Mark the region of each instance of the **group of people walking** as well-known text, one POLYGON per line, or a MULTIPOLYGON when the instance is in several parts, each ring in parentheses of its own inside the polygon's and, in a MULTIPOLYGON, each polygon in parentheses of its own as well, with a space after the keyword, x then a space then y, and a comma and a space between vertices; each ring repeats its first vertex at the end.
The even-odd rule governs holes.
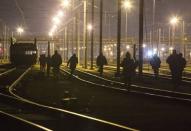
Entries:
POLYGON ((47 71, 47 76, 51 75, 50 74, 50 70, 52 66, 52 70, 55 77, 57 80, 59 77, 60 66, 62 63, 62 58, 60 54, 59 54, 57 50, 55 50, 54 55, 53 53, 52 58, 49 54, 46 58, 45 54, 40 55, 39 61, 40 63, 40 71, 44 73, 45 73, 46 69, 47 71))
MULTIPOLYGON (((181 82, 182 76, 183 71, 186 65, 186 61, 183 57, 181 53, 177 54, 176 50, 173 50, 172 54, 168 57, 166 61, 169 65, 169 68, 171 72, 172 80, 174 87, 175 87, 179 86, 181 82)), ((39 61, 40 63, 40 68, 41 72, 45 72, 45 69, 47 69, 47 76, 49 76, 51 67, 53 68, 52 70, 55 77, 58 79, 59 76, 60 66, 62 63, 62 59, 60 54, 56 51, 52 57, 51 56, 47 56, 46 58, 45 54, 40 55, 39 61)), ((122 73, 121 75, 124 82, 124 85, 130 88, 132 81, 132 79, 136 73, 136 69, 138 66, 138 61, 134 60, 129 52, 127 52, 125 57, 122 61, 120 65, 123 68, 122 73)), ((158 79, 159 73, 159 69, 161 66, 161 61, 159 57, 158 57, 156 53, 150 60, 150 64, 152 67, 154 73, 155 79, 158 79)), ((104 65, 107 65, 108 63, 106 57, 102 54, 104 53, 100 53, 97 58, 96 60, 96 64, 98 68, 98 71, 100 74, 101 77, 103 75, 103 71, 104 65)), ((67 67, 68 65, 71 71, 71 74, 73 74, 75 70, 78 63, 78 59, 75 53, 70 58, 67 63, 67 67)))
MULTIPOLYGON (((185 67, 186 67, 186 61, 184 57, 183 59, 182 53, 177 54, 176 50, 173 50, 172 54, 167 58, 166 62, 169 66, 170 72, 171 70, 172 82, 174 86, 174 88, 178 87, 181 83, 182 75, 183 72, 185 67)), ((151 58, 150 63, 154 72, 155 78, 157 79, 159 74, 159 70, 161 63, 161 62, 160 58, 156 55, 155 55, 151 58)))

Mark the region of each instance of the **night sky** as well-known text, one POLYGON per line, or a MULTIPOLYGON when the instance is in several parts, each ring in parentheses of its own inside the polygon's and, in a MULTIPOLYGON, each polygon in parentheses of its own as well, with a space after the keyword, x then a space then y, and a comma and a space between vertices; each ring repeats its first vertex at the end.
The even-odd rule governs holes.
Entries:
MULTIPOLYGON (((33 34, 47 34, 51 27, 51 19, 59 8, 60 1, 58 0, 17 0, 18 3, 22 10, 23 10, 24 14, 23 13, 26 23, 26 28, 28 33, 33 34)), ((191 23, 191 17, 190 13, 191 9, 191 1, 189 0, 156 0, 157 7, 156 8, 156 17, 157 21, 163 22, 167 22, 170 16, 174 15, 178 15, 182 17, 187 23, 191 23)), ((20 12, 16 5, 16 4, 15 0, 0 0, 0 15, 1 23, 6 23, 13 31, 17 26, 25 24, 24 23, 24 22, 20 12)), ((104 0, 104 5, 105 11, 110 11, 115 12, 112 14, 116 15, 116 4, 115 6, 116 0, 104 0)), ((147 12, 146 16, 148 21, 151 19, 151 15, 152 9, 152 0, 145 0, 146 12, 147 12)), ((129 24, 133 24, 130 27, 135 27, 137 23, 137 16, 138 10, 134 8, 134 13, 133 13, 128 17, 133 17, 129 19, 129 24)), ((133 0, 136 6, 138 2, 138 0, 133 0)), ((98 5, 99 1, 100 0, 95 0, 98 5)), ((112 30, 116 29, 113 26, 112 30)), ((98 20, 97 23, 99 22, 98 20)), ((132 30, 131 28, 129 29, 132 30)))

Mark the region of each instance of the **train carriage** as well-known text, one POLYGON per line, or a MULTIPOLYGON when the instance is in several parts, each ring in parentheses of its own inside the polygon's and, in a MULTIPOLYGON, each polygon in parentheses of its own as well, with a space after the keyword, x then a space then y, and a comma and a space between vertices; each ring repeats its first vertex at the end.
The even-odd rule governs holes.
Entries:
POLYGON ((11 44, 10 49, 10 62, 15 65, 17 66, 22 65, 32 65, 36 63, 37 61, 37 47, 35 43, 13 43, 15 44, 11 44))

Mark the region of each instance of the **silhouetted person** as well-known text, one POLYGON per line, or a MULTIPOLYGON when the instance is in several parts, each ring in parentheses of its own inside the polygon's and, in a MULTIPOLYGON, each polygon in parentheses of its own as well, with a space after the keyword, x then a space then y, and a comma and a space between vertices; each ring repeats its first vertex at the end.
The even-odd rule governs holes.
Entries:
POLYGON ((55 52, 51 59, 51 63, 53 68, 53 73, 56 79, 58 79, 60 74, 60 66, 62 63, 62 59, 60 53, 59 55, 56 49, 55 52))
POLYGON ((178 77, 179 75, 178 81, 179 83, 178 84, 180 85, 182 80, 182 76, 184 69, 186 66, 186 62, 185 57, 184 59, 181 52, 179 55, 178 53, 179 59, 178 57, 179 65, 178 64, 179 68, 178 66, 179 70, 178 73, 179 71, 178 75, 179 73, 178 77))
POLYGON ((159 71, 160 66, 161 62, 160 58, 156 55, 158 54, 156 54, 151 58, 150 62, 150 66, 151 65, 154 72, 155 78, 156 79, 158 79, 159 71))
POLYGON ((51 56, 49 54, 46 59, 47 65, 47 75, 49 78, 50 73, 51 63, 51 56))
POLYGON ((174 87, 174 88, 178 87, 180 83, 181 77, 182 72, 186 64, 186 63, 183 62, 183 58, 175 52, 177 51, 175 50, 173 50, 173 53, 167 58, 167 62, 169 65, 170 71, 171 69, 172 80, 174 87))
POLYGON ((76 54, 73 54, 70 58, 68 62, 67 61, 67 66, 70 65, 69 67, 71 71, 71 76, 73 74, 76 68, 76 66, 78 63, 78 57, 77 59, 76 54))
POLYGON ((128 51, 126 54, 126 57, 122 60, 121 65, 121 67, 123 67, 122 75, 125 86, 128 85, 128 90, 130 90, 130 87, 132 83, 132 79, 135 74, 135 69, 136 71, 137 64, 134 59, 132 59, 130 54, 128 51))
POLYGON ((40 71, 44 73, 45 71, 46 63, 46 59, 45 54, 41 54, 39 59, 40 65, 40 71))
POLYGON ((100 72, 100 76, 104 75, 103 74, 103 69, 104 65, 107 65, 108 64, 107 61, 106 57, 102 54, 104 53, 100 53, 96 60, 96 63, 99 69, 97 70, 100 72))

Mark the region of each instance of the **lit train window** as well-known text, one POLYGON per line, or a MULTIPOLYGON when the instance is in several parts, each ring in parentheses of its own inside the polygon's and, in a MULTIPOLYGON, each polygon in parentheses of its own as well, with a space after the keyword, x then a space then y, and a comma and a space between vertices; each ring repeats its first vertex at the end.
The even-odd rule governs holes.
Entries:
POLYGON ((35 51, 25 51, 25 55, 32 55, 38 53, 35 51))

